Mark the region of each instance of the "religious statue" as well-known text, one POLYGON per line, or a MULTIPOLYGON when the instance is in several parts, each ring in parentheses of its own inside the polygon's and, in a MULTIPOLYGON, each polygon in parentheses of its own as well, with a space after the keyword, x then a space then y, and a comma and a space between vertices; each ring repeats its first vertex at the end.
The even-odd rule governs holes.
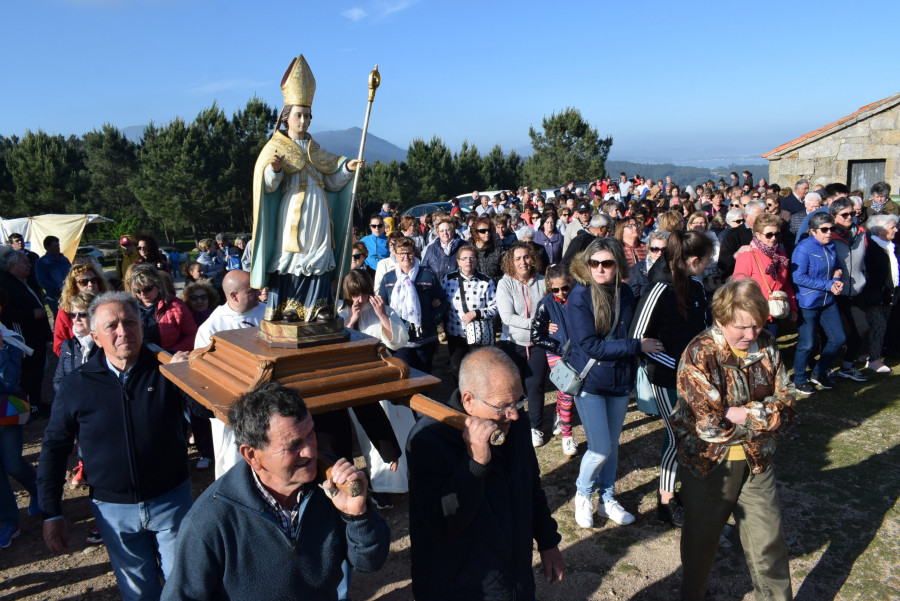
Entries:
POLYGON ((345 230, 351 208, 351 182, 354 171, 363 166, 362 161, 332 154, 322 149, 307 132, 312 116, 311 109, 316 83, 307 61, 301 55, 292 61, 281 82, 284 105, 272 136, 260 153, 254 169, 251 285, 255 288, 269 287, 265 321, 303 321, 330 320, 336 315, 331 282, 336 262, 350 241, 349 232, 345 230))

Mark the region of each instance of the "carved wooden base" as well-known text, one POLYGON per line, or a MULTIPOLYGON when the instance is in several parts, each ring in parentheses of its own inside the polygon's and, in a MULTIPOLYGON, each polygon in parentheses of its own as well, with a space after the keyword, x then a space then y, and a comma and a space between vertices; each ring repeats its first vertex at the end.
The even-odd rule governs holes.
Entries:
POLYGON ((258 331, 258 336, 260 340, 274 347, 283 348, 300 348, 345 342, 350 338, 349 331, 344 329, 344 319, 339 317, 333 320, 306 322, 269 321, 262 321, 258 331))

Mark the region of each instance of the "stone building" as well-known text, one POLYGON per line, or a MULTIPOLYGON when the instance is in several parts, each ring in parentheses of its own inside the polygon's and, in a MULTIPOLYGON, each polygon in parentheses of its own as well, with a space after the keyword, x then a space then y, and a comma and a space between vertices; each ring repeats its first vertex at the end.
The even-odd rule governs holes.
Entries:
POLYGON ((851 190, 863 189, 867 199, 869 188, 878 181, 884 181, 891 185, 893 195, 900 193, 900 93, 865 106, 851 114, 784 144, 763 155, 769 162, 769 183, 793 187, 799 179, 807 179, 812 186, 837 182, 845 183, 851 190))

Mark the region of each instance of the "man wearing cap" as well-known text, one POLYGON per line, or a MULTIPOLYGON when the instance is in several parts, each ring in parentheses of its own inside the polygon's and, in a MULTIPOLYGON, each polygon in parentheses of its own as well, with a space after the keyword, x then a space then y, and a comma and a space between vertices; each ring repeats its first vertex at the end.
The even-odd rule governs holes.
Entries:
POLYGON ((306 133, 312 118, 311 107, 315 90, 315 79, 304 57, 300 55, 291 62, 282 81, 284 105, 273 134, 259 155, 254 172, 251 286, 258 289, 269 287, 266 320, 275 321, 283 319, 310 321, 331 319, 335 313, 331 281, 337 263, 346 252, 351 239, 346 228, 350 209, 351 189, 348 185, 362 162, 326 152, 306 133))
POLYGON ((127 270, 133 263, 136 263, 139 257, 134 245, 130 237, 126 235, 121 237, 119 241, 120 249, 116 256, 115 272, 115 276, 119 281, 123 281, 127 270))
POLYGON ((593 211, 593 206, 589 203, 584 201, 577 204, 575 208, 575 217, 566 228, 563 245, 563 255, 568 249, 569 245, 579 232, 588 228, 593 211))

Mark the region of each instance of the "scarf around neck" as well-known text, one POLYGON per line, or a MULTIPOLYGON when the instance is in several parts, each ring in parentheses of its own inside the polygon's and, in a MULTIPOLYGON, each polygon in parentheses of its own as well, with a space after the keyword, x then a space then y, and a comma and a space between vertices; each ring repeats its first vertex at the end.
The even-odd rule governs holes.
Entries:
POLYGON ((398 264, 395 268, 397 280, 390 297, 390 305, 403 320, 415 326, 417 332, 421 331, 422 317, 420 304, 415 285, 420 265, 419 260, 415 259, 413 267, 408 274, 404 274, 398 264))
POLYGON ((771 262, 765 269, 765 273, 776 280, 779 269, 787 269, 789 263, 787 258, 778 252, 778 246, 770 247, 762 243, 754 236, 751 242, 751 247, 756 249, 769 258, 771 262))

